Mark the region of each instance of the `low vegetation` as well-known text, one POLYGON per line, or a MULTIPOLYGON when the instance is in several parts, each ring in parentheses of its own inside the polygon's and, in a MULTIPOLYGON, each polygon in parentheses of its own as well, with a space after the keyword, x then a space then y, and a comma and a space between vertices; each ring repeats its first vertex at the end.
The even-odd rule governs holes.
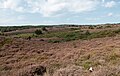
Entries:
POLYGON ((74 31, 66 32, 62 32, 50 33, 44 34, 38 37, 46 38, 50 38, 55 37, 60 39, 56 39, 55 41, 55 39, 48 41, 51 42, 55 43, 58 42, 62 42, 76 40, 80 39, 85 40, 96 38, 110 37, 116 36, 116 35, 120 34, 120 29, 116 30, 108 30, 97 32, 91 32, 91 34, 88 30, 83 32, 79 31, 74 31))
POLYGON ((10 44, 12 41, 12 39, 10 38, 6 38, 1 41, 0 42, 0 48, 6 44, 10 44))
POLYGON ((39 29, 38 28, 35 32, 36 36, 37 35, 43 34, 41 30, 39 29))
MULTIPOLYGON (((85 76, 120 76, 120 44, 120 31, 119 26, 112 26, 108 25, 102 26, 104 25, 97 26, 93 25, 91 26, 85 25, 87 26, 71 25, 67 26, 67 25, 64 26, 60 25, 62 26, 40 27, 35 28, 37 27, 30 26, 30 28, 33 28, 31 32, 26 32, 28 33, 23 32, 23 31, 19 33, 14 31, 15 34, 7 35, 3 35, 7 33, 5 32, 1 32, 0 39, 0 76, 80 76, 78 75, 85 76), (90 72, 89 69, 91 67, 93 68, 93 72, 90 72)), ((27 27, 23 29, 25 30, 26 29, 30 29, 27 27)), ((20 30, 18 31, 22 30, 23 26, 20 30)))

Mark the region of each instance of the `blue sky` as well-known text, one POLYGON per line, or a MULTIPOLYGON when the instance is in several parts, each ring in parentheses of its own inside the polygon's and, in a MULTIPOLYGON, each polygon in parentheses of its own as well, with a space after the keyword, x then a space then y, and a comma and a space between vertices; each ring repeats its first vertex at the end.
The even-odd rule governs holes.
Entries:
POLYGON ((96 24, 113 23, 120 23, 120 0, 0 0, 0 25, 17 25, 34 24, 96 24))

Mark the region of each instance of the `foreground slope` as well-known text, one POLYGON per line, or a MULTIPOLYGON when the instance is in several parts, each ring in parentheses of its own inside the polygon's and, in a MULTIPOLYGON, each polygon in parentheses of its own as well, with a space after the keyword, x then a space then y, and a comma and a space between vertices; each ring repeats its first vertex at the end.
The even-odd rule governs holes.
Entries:
POLYGON ((0 48, 0 75, 3 76, 28 76, 26 75, 30 76, 28 71, 31 69, 29 67, 40 65, 41 65, 47 68, 45 76, 81 76, 120 76, 120 36, 116 36, 114 37, 99 38, 88 40, 78 40, 66 42, 56 43, 48 43, 47 40, 38 38, 32 38, 31 40, 27 40, 22 38, 13 38, 12 37, 11 42, 7 43, 0 48), (93 72, 89 72, 88 68, 93 67, 94 71, 93 72))

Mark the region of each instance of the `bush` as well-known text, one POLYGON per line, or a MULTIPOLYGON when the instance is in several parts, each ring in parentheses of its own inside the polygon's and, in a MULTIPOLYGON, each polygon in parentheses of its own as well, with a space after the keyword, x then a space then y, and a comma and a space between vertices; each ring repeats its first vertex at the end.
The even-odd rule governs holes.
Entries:
POLYGON ((39 35, 42 34, 43 34, 41 30, 39 29, 38 28, 35 32, 35 34, 39 35))
POLYGON ((61 40, 50 40, 47 42, 52 43, 58 43, 63 41, 61 40))
POLYGON ((97 26, 97 29, 102 29, 104 27, 102 26, 97 26))
POLYGON ((87 30, 85 33, 85 35, 90 35, 90 32, 87 30))
POLYGON ((87 28, 92 29, 94 29, 94 27, 95 26, 91 25, 87 28))
POLYGON ((119 34, 120 33, 120 29, 113 31, 114 32, 117 34, 119 34))
POLYGON ((104 27, 106 28, 112 28, 112 26, 111 25, 107 25, 107 26, 104 27))
POLYGON ((0 30, 0 35, 5 35, 1 32, 0 30))
POLYGON ((42 27, 43 32, 44 31, 47 31, 46 27, 42 27))

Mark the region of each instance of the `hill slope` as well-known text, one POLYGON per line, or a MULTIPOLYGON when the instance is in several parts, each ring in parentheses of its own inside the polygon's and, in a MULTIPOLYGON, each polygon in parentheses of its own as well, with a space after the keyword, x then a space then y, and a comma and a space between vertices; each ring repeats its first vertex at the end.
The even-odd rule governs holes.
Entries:
POLYGON ((27 71, 30 70, 26 68, 33 66, 34 65, 41 65, 46 67, 47 68, 47 72, 46 76, 52 75, 55 76, 68 76, 66 75, 73 76, 79 76, 80 74, 84 76, 114 76, 112 75, 119 76, 120 74, 120 50, 120 39, 119 35, 114 37, 99 38, 88 40, 77 40, 68 42, 54 43, 49 43, 45 40, 41 40, 40 38, 34 38, 30 40, 28 40, 20 38, 14 38, 8 43, 4 45, 3 46, 0 50, 0 75, 5 76, 18 76, 19 74, 20 73, 25 74, 27 73, 23 70, 26 69, 27 71), (88 71, 89 67, 93 67, 94 69, 95 70, 91 73, 88 71), (22 73, 21 71, 22 69, 22 73))

